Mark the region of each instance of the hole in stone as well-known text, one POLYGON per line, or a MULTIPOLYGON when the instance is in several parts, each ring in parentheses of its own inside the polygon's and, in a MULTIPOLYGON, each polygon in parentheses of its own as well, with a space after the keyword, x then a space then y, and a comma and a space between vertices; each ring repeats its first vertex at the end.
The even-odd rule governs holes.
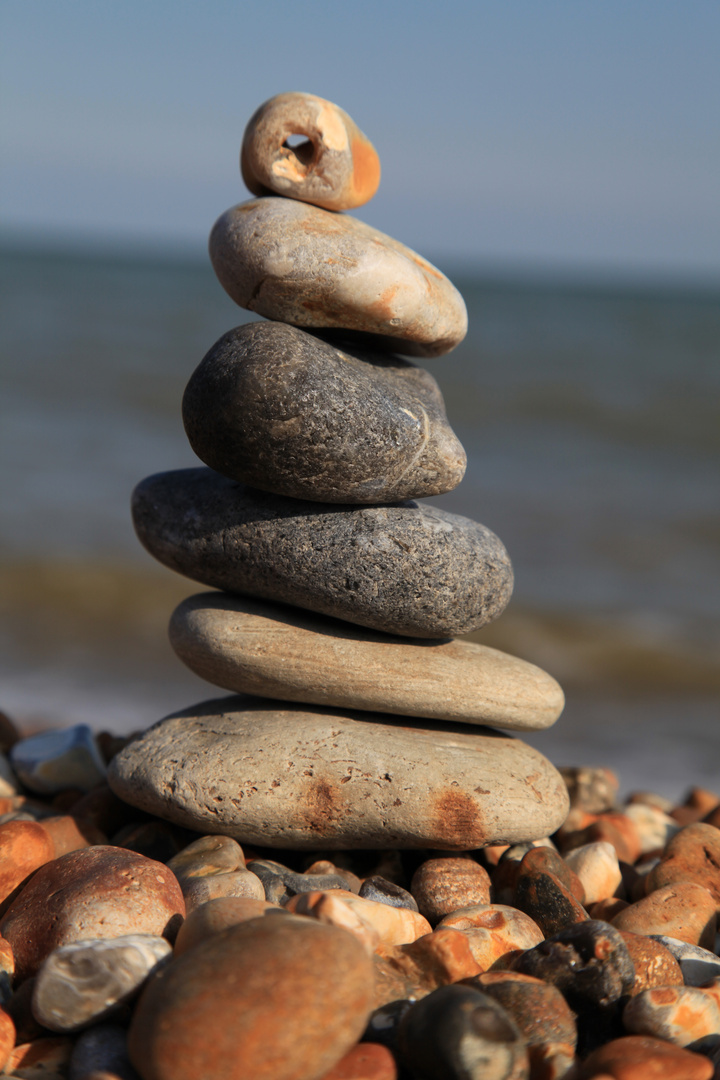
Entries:
POLYGON ((282 145, 286 148, 292 151, 303 166, 309 166, 313 160, 314 154, 314 148, 313 144, 305 135, 299 134, 290 134, 282 145))

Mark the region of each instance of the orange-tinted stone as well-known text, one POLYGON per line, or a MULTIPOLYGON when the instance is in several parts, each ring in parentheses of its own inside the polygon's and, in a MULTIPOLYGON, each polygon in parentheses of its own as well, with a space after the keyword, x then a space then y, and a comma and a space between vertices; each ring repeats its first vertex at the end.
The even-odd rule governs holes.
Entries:
POLYGON ((577 1030, 574 1015, 562 994, 555 986, 540 979, 514 972, 499 972, 488 972, 468 981, 468 985, 472 985, 490 995, 509 1012, 522 1032, 528 1046, 546 1043, 563 1044, 572 1055, 577 1041, 577 1030))
POLYGON ((481 969, 473 956, 467 936, 461 932, 450 929, 438 929, 412 943, 398 947, 379 945, 374 957, 375 977, 375 1008, 402 998, 419 998, 442 986, 479 974, 481 969))
POLYGON ((264 915, 268 910, 282 914, 284 910, 266 901, 243 897, 223 897, 211 900, 188 913, 178 933, 174 949, 174 955, 178 956, 211 936, 232 926, 264 915))
POLYGON ((133 852, 109 846, 95 846, 69 853, 41 867, 15 900, 0 922, 0 932, 9 942, 14 952, 18 982, 35 973, 46 956, 60 945, 92 938, 117 937, 133 933, 145 933, 174 936, 186 911, 179 884, 173 874, 162 864, 133 852))
POLYGON ((5 1072, 12 1075, 30 1076, 40 1078, 46 1076, 51 1080, 58 1076, 66 1076, 74 1039, 67 1036, 57 1036, 55 1037, 43 1037, 17 1046, 12 1050, 5 1068, 5 1072))
POLYGON ((714 1035, 716 1041, 720 1040, 720 1009, 714 999, 699 988, 681 985, 677 986, 666 986, 645 990, 630 999, 623 1012, 623 1023, 626 1030, 634 1034, 642 1034, 660 1038, 679 1046, 688 1046, 714 1035))
POLYGON ((544 939, 543 932, 530 916, 513 907, 495 904, 491 905, 476 905, 456 911, 442 920, 437 929, 457 929, 462 931, 468 939, 472 954, 483 972, 495 966, 503 966, 516 951, 532 948, 544 939))
POLYGON ((618 929, 646 935, 664 935, 709 949, 713 947, 716 929, 715 902, 708 890, 692 882, 681 882, 677 884, 664 886, 625 909, 612 919, 612 925, 618 929))
POLYGON ((604 841, 610 843, 615 848, 619 860, 633 864, 641 853, 642 845, 638 832, 633 822, 625 815, 617 813, 601 815, 593 822, 583 829, 564 835, 560 850, 565 852, 587 844, 604 841))
POLYGON ((677 959, 659 942, 647 936, 626 931, 620 931, 635 968, 635 982, 630 992, 633 996, 644 990, 662 986, 679 986, 684 984, 683 974, 677 959))
POLYGON ((715 899, 717 909, 720 913, 720 830, 710 824, 699 822, 685 827, 670 840, 666 847, 660 863, 650 872, 647 884, 648 893, 664 886, 680 882, 693 881, 705 887, 715 899))
POLYGON ((351 1049, 328 1073, 323 1076, 321 1080, 397 1080, 397 1067, 393 1056, 389 1049, 381 1044, 368 1042, 359 1044, 351 1049))
POLYGON ((720 805, 720 794, 698 787, 692 787, 688 793, 683 803, 671 810, 670 815, 682 825, 690 824, 702 819, 720 805))
POLYGON ((9 1058, 15 1044, 16 1036, 16 1031, 15 1026, 11 1018, 6 1011, 0 1007, 0 1069, 3 1069, 9 1058))
POLYGON ((348 890, 336 889, 297 894, 285 904, 286 911, 306 915, 313 915, 315 907, 329 897, 331 901, 341 900, 378 931, 380 941, 389 945, 399 945, 409 943, 430 932, 431 928, 429 923, 422 915, 407 908, 395 908, 383 903, 362 898, 348 890))
POLYGON ((587 908, 588 913, 592 919, 598 919, 604 921, 612 922, 613 918, 629 906, 629 902, 618 898, 612 897, 589 905, 587 908))
POLYGON ((606 1076, 616 1080, 712 1080, 714 1069, 712 1063, 705 1057, 656 1038, 632 1035, 611 1041, 590 1054, 580 1068, 578 1080, 598 1080, 606 1076))
POLYGON ((426 860, 413 875, 410 890, 417 903, 420 912, 432 925, 455 911, 472 905, 489 903, 491 883, 487 871, 473 859, 460 857, 449 857, 426 860))
POLYGON ((31 821, 12 821, 0 825, 0 902, 6 901, 31 874, 54 857, 54 846, 50 837, 41 824, 31 821))
POLYGON ((83 819, 77 819, 73 816, 64 815, 56 817, 42 819, 40 823, 52 841, 54 849, 54 858, 90 846, 107 844, 107 837, 95 826, 83 819))
POLYGON ((128 1037, 130 1058, 145 1080, 247 1080, 316 1080, 334 1066, 360 1038, 369 1016, 374 988, 372 963, 360 945, 350 934, 308 919, 290 916, 253 919, 218 933, 176 959, 151 979, 136 1007, 128 1037))

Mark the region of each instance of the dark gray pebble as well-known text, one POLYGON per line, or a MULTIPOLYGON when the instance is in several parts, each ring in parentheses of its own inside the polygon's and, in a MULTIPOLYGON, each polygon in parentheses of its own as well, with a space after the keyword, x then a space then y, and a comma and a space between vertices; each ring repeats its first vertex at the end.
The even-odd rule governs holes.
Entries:
POLYGON ((109 1074, 118 1080, 140 1080, 139 1076, 131 1064, 127 1052, 127 1034, 125 1029, 118 1025, 102 1024, 95 1026, 80 1034, 74 1044, 70 1060, 68 1076, 70 1080, 86 1080, 93 1073, 109 1074))
POLYGON ((497 1080, 526 1080, 529 1069, 528 1054, 521 1032, 509 1014, 490 997, 472 988, 455 984, 434 991, 411 1006, 400 1020, 398 1032, 398 1047, 401 1059, 419 1080, 481 1080, 487 1076, 497 1080))
POLYGON ((372 504, 435 495, 452 490, 463 479, 466 463, 465 452, 448 424, 442 394, 431 374, 406 361, 346 345, 340 349, 298 328, 284 324, 262 322, 243 325, 224 335, 209 352, 189 380, 183 400, 183 423, 192 448, 205 464, 229 477, 277 494, 327 503, 372 504))
POLYGON ((405 908, 417 912, 419 909, 416 901, 412 894, 394 883, 381 876, 377 875, 364 880, 359 890, 360 897, 379 902, 397 908, 405 908))
POLYGON ((265 890, 266 901, 283 905, 293 896, 303 893, 336 889, 348 890, 348 882, 338 874, 305 874, 297 873, 279 863, 270 860, 257 859, 249 861, 246 867, 259 878, 265 890))
POLYGON ((261 492, 202 468, 174 471, 149 477, 136 488, 133 499, 133 517, 138 536, 150 553, 169 568, 212 587, 290 604, 390 633, 438 639, 475 630, 501 614, 511 597, 513 578, 509 557, 499 539, 484 526, 430 506, 407 502, 381 507, 330 507, 261 492))

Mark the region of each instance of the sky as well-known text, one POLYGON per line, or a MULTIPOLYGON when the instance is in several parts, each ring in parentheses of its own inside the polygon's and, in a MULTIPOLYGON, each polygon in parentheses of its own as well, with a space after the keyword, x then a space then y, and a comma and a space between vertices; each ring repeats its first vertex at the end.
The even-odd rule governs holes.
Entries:
POLYGON ((306 90, 334 101, 348 111, 379 151, 384 173, 378 195, 355 214, 435 260, 466 262, 488 269, 538 269, 720 281, 720 4, 715 0, 401 0, 300 0, 0 0, 0 226, 3 235, 51 242, 138 245, 204 254, 209 228, 223 210, 249 196, 239 175, 238 156, 244 126, 257 105, 280 91, 306 90))

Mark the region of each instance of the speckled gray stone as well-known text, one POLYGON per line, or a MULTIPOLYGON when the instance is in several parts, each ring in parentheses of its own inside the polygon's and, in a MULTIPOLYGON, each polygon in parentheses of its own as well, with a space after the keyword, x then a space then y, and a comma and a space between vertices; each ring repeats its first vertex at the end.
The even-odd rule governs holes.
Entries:
POLYGON ((438 494, 454 489, 465 474, 466 454, 447 422, 442 395, 431 374, 399 358, 346 346, 342 350, 300 329, 280 323, 249 323, 225 334, 207 354, 188 382, 183 401, 183 420, 190 445, 205 464, 231 478, 281 495, 330 503, 383 503, 438 494))
POLYGON ((504 610, 512 590, 512 568, 504 547, 490 530, 465 518, 410 501, 383 507, 334 508, 257 491, 207 469, 188 469, 154 475, 137 486, 133 499, 133 517, 138 536, 149 552, 168 567, 207 585, 264 599, 277 600, 386 632, 434 639, 468 632, 489 622, 504 610))
POLYGON ((394 848, 473 849, 486 844, 518 842, 551 834, 563 821, 568 807, 567 791, 557 771, 536 749, 491 729, 403 720, 392 716, 296 706, 249 697, 233 697, 211 701, 166 718, 123 749, 111 762, 108 782, 119 797, 143 810, 203 832, 215 831, 252 845, 299 849, 394 848))
POLYGON ((440 271, 403 244, 349 215, 335 213, 291 199, 268 197, 243 203, 226 211, 216 222, 210 235, 210 256, 215 271, 224 289, 238 305, 272 319, 308 328, 335 328, 372 334, 384 338, 392 349, 410 355, 435 356, 450 352, 467 333, 467 312, 461 295, 440 271))

